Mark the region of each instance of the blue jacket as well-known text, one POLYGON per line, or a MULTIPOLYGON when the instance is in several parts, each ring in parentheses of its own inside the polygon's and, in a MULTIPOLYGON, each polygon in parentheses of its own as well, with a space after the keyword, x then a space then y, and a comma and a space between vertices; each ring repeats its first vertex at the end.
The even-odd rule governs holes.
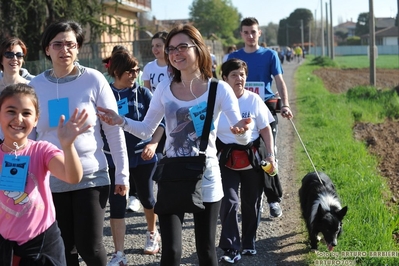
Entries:
MULTIPOLYGON (((128 98, 128 106, 129 112, 125 116, 125 117, 138 121, 144 120, 144 118, 149 108, 150 102, 152 98, 152 94, 150 90, 135 83, 132 88, 127 88, 122 90, 118 90, 113 87, 113 83, 109 83, 114 94, 116 100, 118 101, 124 98, 128 98)), ((156 155, 150 160, 145 161, 141 157, 142 150, 151 140, 151 138, 143 140, 127 132, 124 132, 125 134, 127 149, 129 160, 129 167, 132 168, 136 167, 137 165, 144 164, 153 163, 157 161, 157 157, 156 155)), ((115 167, 110 154, 108 144, 105 137, 103 137, 104 141, 104 152, 106 155, 110 169, 115 167)), ((164 122, 159 125, 164 127, 164 122)))

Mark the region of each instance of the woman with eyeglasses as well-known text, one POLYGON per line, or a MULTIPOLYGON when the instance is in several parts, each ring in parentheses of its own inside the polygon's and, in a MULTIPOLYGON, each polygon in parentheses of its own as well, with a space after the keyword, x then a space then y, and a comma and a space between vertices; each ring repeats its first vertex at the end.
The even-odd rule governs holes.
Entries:
MULTIPOLYGON (((144 208, 144 212, 147 224, 146 238, 144 248, 144 254, 154 254, 158 253, 159 249, 160 236, 157 229, 156 224, 157 217, 154 212, 155 199, 153 192, 153 188, 152 173, 156 163, 157 159, 156 151, 157 145, 164 132, 164 125, 162 124, 157 128, 152 137, 146 139, 142 139, 125 132, 126 141, 129 160, 130 183, 135 185, 139 199, 144 208)), ((142 121, 147 113, 152 98, 152 94, 148 88, 139 85, 136 80, 140 70, 138 61, 127 50, 121 50, 112 54, 108 70, 108 74, 115 80, 110 85, 118 105, 118 114, 136 121, 142 121)), ((127 265, 127 261, 124 253, 124 239, 126 228, 125 220, 126 198, 127 197, 111 193, 109 201, 110 205, 110 222, 115 248, 115 252, 107 266, 114 266, 127 265)), ((114 165, 111 156, 109 156, 109 148, 106 142, 104 149, 109 163, 111 180, 111 191, 113 190, 114 182, 114 165)))
MULTIPOLYGON (((211 67, 212 61, 206 45, 199 31, 191 25, 178 25, 168 34, 165 44, 166 61, 172 72, 172 80, 165 79, 158 85, 151 101, 150 107, 143 121, 137 121, 119 116, 117 112, 99 106, 99 117, 111 125, 120 125, 126 131, 138 137, 143 138, 151 136, 158 126, 163 117, 165 117, 166 127, 166 140, 165 149, 167 157, 177 157, 190 156, 194 153, 183 154, 179 151, 190 148, 198 157, 199 145, 197 141, 186 142, 187 137, 196 140, 196 133, 191 130, 185 130, 185 127, 192 125, 192 119, 188 108, 207 105, 210 84, 212 76, 211 67)), ((194 214, 194 229, 197 253, 200 266, 218 266, 218 260, 216 254, 215 242, 217 222, 223 191, 215 144, 216 138, 216 130, 212 130, 209 135, 208 145, 206 151, 206 167, 202 181, 202 192, 205 210, 194 214)), ((217 128, 218 120, 221 113, 225 113, 228 119, 230 130, 239 144, 248 144, 248 137, 245 133, 248 128, 248 124, 252 122, 251 118, 241 119, 237 99, 228 84, 223 81, 218 81, 213 118, 214 127, 217 128)), ((162 253, 160 265, 165 266, 180 266, 182 251, 182 228, 185 213, 182 211, 178 213, 163 215, 158 215, 162 240, 162 253)))
POLYGON ((90 129, 78 137, 74 143, 83 167, 83 176, 80 183, 72 185, 51 177, 50 182, 57 220, 65 246, 66 261, 68 266, 79 266, 78 253, 88 266, 105 266, 107 262, 107 253, 103 244, 103 224, 107 201, 110 193, 115 193, 125 197, 129 184, 129 172, 125 139, 123 131, 117 127, 113 127, 101 122, 96 115, 96 106, 105 106, 117 112, 118 108, 109 84, 101 72, 81 65, 77 63, 78 49, 82 46, 84 39, 82 27, 74 21, 60 21, 50 25, 43 31, 41 43, 43 54, 51 61, 52 67, 35 77, 30 84, 36 91, 42 111, 36 128, 37 140, 49 141, 59 147, 60 143, 56 137, 57 130, 54 124, 62 113, 67 121, 75 108, 84 109, 88 112, 87 124, 91 125, 90 129), (115 190, 110 192, 110 180, 107 161, 103 149, 102 130, 107 139, 113 161, 115 165, 115 190))
MULTIPOLYGON (((26 69, 22 68, 24 61, 24 57, 27 53, 27 48, 25 44, 21 39, 15 37, 11 37, 3 40, 0 44, 0 92, 9 85, 20 83, 28 84, 34 76, 30 74, 26 69)), ((0 128, 0 140, 3 140, 4 136, 2 131, 0 128)))
POLYGON ((27 84, 34 76, 30 74, 26 69, 22 68, 24 62, 24 58, 27 53, 27 48, 25 44, 21 39, 14 37, 10 37, 3 40, 0 44, 0 73, 0 92, 7 86, 12 84, 23 83, 27 84))

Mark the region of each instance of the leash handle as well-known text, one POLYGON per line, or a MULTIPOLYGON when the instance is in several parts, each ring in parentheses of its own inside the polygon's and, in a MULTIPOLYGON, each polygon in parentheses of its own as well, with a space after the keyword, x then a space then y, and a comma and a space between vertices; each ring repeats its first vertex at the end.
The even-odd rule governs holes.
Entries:
POLYGON ((320 183, 324 184, 323 183, 313 162, 303 142, 299 134, 299 133, 296 128, 294 123, 291 118, 288 118, 288 119, 291 123, 300 141, 300 143, 301 143, 304 150, 312 166, 320 182, 320 183))

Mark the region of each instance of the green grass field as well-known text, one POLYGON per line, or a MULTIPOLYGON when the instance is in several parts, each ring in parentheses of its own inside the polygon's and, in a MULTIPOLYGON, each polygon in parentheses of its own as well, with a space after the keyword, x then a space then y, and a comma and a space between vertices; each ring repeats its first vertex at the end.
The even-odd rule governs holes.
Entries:
MULTIPOLYGON (((339 67, 342 68, 365 68, 369 67, 370 61, 368 57, 366 56, 338 56, 333 59, 337 62, 339 67)), ((399 55, 379 55, 376 59, 376 67, 379 68, 395 69, 399 69, 399 55)))
MULTIPOLYGON (((339 243, 334 252, 329 253, 324 245, 319 245, 319 253, 308 255, 308 265, 315 265, 320 260, 331 260, 336 263, 352 262, 358 265, 399 265, 399 248, 391 235, 399 230, 399 217, 398 208, 389 208, 387 204, 389 197, 389 187, 383 177, 379 176, 377 168, 378 159, 368 153, 364 143, 354 140, 352 129, 355 121, 381 122, 388 116, 399 114, 399 97, 391 91, 377 92, 376 88, 364 87, 359 87, 344 94, 331 94, 324 88, 321 80, 311 72, 319 67, 305 64, 298 69, 295 77, 297 82, 296 91, 297 103, 297 113, 295 119, 299 133, 318 171, 323 171, 331 177, 339 193, 343 206, 348 205, 348 213, 344 220, 344 234, 339 238, 339 243), (371 253, 375 251, 383 251, 396 252, 393 258, 384 256, 380 253, 371 253), (386 110, 389 104, 391 111, 386 110), (377 102, 374 97, 379 97, 377 102)), ((299 176, 303 176, 313 169, 300 143, 298 143, 295 150, 297 161, 299 176)), ((367 67, 367 57, 355 58, 342 57, 335 59, 340 66, 355 68, 367 67)), ((380 56, 380 64, 389 67, 393 65, 390 58, 380 56)))

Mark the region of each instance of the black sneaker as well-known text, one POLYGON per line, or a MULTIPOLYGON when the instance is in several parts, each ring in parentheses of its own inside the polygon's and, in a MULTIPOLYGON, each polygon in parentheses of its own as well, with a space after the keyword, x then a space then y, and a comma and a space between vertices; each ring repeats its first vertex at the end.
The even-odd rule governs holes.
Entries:
POLYGON ((224 254, 225 255, 221 256, 220 261, 228 262, 229 263, 233 264, 241 259, 241 255, 239 251, 232 249, 227 249, 224 254))
POLYGON ((257 254, 257 251, 254 249, 243 249, 242 254, 242 255, 253 256, 257 254))
POLYGON ((270 218, 276 218, 282 216, 282 211, 279 203, 277 202, 271 202, 273 203, 269 203, 270 213, 270 218))

